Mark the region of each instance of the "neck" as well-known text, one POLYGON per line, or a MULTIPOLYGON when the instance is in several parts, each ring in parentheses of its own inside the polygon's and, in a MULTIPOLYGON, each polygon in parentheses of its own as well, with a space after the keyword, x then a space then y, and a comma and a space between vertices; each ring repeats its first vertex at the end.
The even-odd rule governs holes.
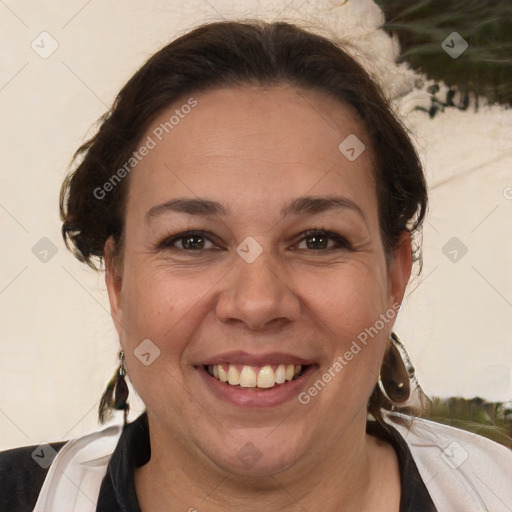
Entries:
POLYGON ((220 512, 244 510, 255 512, 274 510, 289 512, 320 509, 326 512, 343 510, 347 512, 384 511, 398 512, 400 496, 400 485, 398 463, 394 449, 389 445, 365 433, 365 419, 354 422, 347 431, 341 432, 329 443, 321 443, 317 451, 309 450, 307 456, 301 458, 288 468, 273 475, 253 477, 229 473, 220 468, 203 454, 199 456, 195 447, 191 450, 177 439, 162 431, 149 418, 152 459, 135 472, 135 484, 141 512, 152 512, 182 510, 202 512, 220 512))

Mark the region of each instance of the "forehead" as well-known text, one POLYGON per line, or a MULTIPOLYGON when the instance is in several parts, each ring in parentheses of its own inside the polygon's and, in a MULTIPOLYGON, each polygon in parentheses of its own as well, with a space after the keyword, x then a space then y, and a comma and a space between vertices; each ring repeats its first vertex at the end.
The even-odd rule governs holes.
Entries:
POLYGON ((255 87, 228 88, 210 91, 183 98, 161 112, 151 124, 141 140, 141 144, 151 148, 138 164, 130 176, 129 208, 150 207, 159 202, 166 202, 174 196, 207 197, 245 209, 260 208, 262 200, 267 206, 307 194, 340 192, 347 197, 371 204, 375 202, 371 152, 365 129, 351 108, 319 92, 302 90, 287 86, 269 88, 255 87), (357 159, 351 161, 338 147, 348 138, 351 142, 355 136, 367 147, 357 159))

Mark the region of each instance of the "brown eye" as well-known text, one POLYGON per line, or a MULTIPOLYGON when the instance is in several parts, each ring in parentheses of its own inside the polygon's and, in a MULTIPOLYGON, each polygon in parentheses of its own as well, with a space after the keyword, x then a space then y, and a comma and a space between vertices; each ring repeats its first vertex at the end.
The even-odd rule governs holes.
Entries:
POLYGON ((211 249, 214 247, 206 247, 208 243, 215 245, 203 232, 188 231, 165 239, 158 246, 159 249, 172 249, 188 251, 199 251, 211 249))
POLYGON ((305 238, 307 247, 310 249, 326 249, 329 243, 329 237, 326 236, 321 234, 322 235, 311 235, 305 238))
POLYGON ((182 248, 187 249, 193 249, 195 250, 204 248, 205 238, 197 235, 189 235, 185 237, 181 237, 182 248))
POLYGON ((312 230, 305 233, 306 236, 301 239, 299 243, 306 241, 306 248, 312 250, 325 252, 340 249, 350 249, 350 245, 344 238, 337 234, 321 230, 312 230), (334 241, 334 246, 329 246, 329 241, 334 241))

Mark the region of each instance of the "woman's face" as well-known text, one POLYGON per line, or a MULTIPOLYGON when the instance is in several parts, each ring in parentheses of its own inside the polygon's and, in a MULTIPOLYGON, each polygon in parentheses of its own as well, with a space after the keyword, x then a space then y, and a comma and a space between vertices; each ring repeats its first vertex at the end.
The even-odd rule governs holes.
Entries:
POLYGON ((160 114, 140 141, 149 148, 129 177, 123 261, 117 270, 107 256, 107 282, 112 310, 126 358, 128 375, 147 408, 153 442, 174 447, 176 457, 193 455, 193 460, 239 474, 269 474, 297 464, 319 464, 337 444, 363 432, 368 398, 377 380, 384 351, 410 271, 410 242, 406 235, 387 268, 380 235, 370 141, 351 109, 316 92, 281 86, 268 89, 256 87, 217 90, 188 97, 160 114), (302 375, 295 380, 284 380, 289 366, 301 366, 302 375), (220 365, 218 378, 208 373, 208 366, 220 365), (244 386, 235 385, 240 371, 244 386), (179 236, 190 229, 201 233, 179 236), (366 148, 356 145, 354 135, 366 148))

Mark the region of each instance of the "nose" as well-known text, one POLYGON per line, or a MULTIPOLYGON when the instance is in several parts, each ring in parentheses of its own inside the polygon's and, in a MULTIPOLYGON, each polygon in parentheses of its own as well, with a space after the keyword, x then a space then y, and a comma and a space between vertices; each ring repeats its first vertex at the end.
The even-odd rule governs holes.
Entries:
POLYGON ((288 273, 272 258, 264 251, 254 262, 248 263, 238 256, 233 269, 228 275, 225 283, 225 287, 220 294, 216 309, 217 316, 221 321, 229 323, 241 323, 251 330, 261 330, 273 327, 279 327, 286 323, 296 321, 300 316, 300 301, 292 289, 288 273))

